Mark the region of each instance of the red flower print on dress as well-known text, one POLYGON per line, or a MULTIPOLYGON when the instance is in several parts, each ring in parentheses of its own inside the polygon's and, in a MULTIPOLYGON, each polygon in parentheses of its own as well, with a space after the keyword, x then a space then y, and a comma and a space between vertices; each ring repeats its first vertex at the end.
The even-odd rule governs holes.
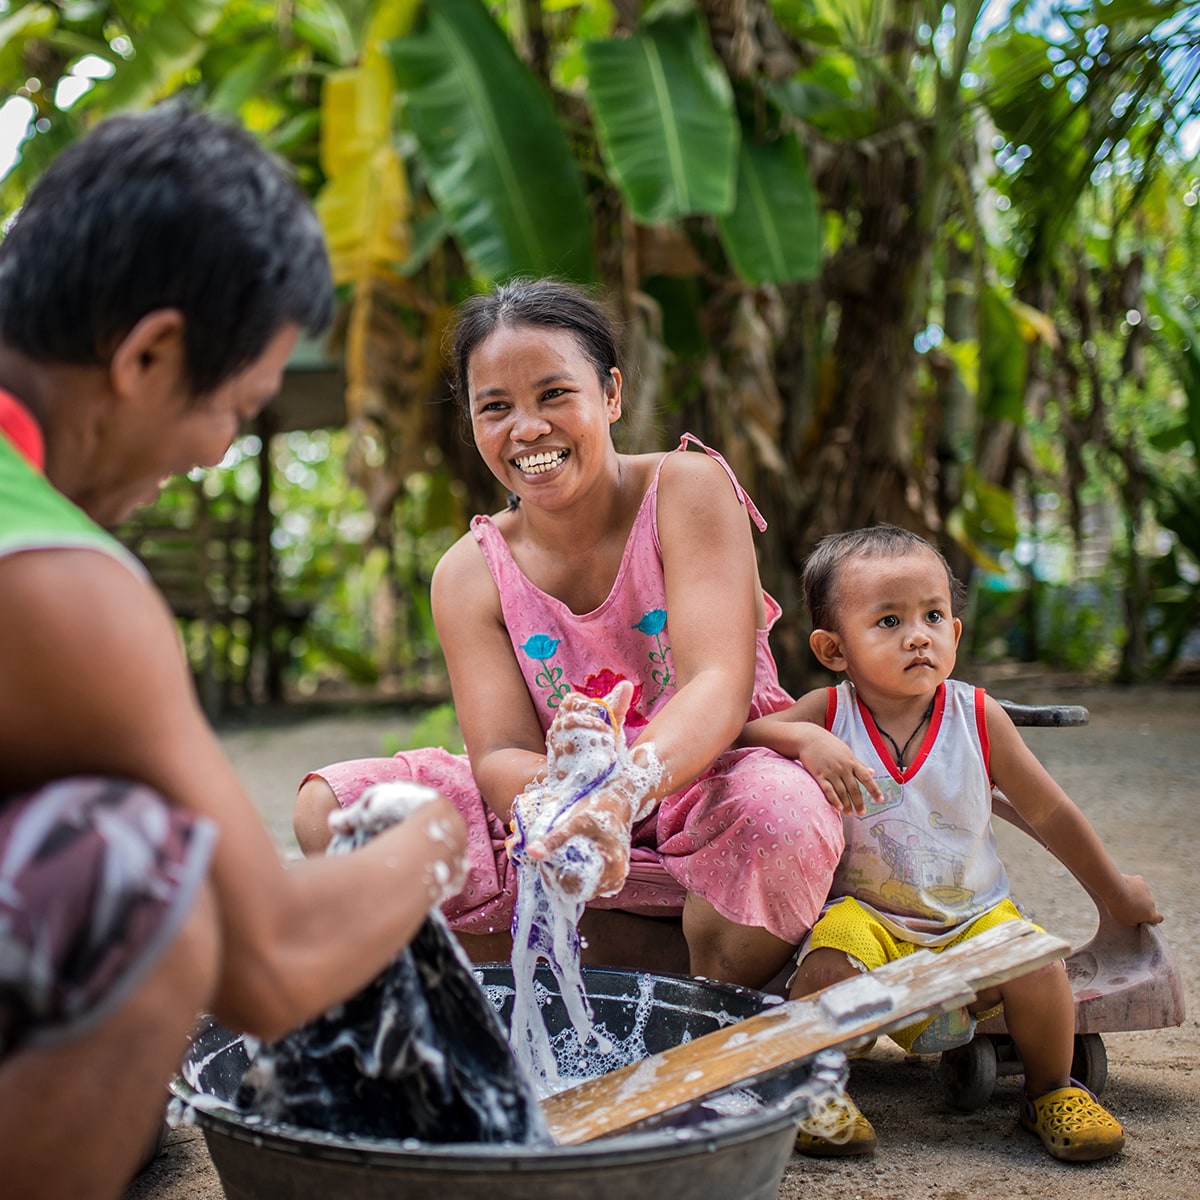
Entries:
MULTIPOLYGON (((592 698, 605 698, 619 682, 625 681, 627 677, 606 668, 596 673, 590 674, 582 685, 578 684, 573 685, 575 691, 592 698)), ((637 709, 642 693, 642 685, 635 682, 633 695, 623 726, 629 730, 641 728, 648 724, 647 718, 637 709)))

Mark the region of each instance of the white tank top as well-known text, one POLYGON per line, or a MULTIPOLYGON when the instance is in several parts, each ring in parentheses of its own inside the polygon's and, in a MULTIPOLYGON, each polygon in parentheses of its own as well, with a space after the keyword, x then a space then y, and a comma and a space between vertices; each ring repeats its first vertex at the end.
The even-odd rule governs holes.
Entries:
POLYGON ((988 767, 989 745, 984 710, 984 690, 950 679, 937 689, 929 722, 918 752, 908 768, 900 768, 874 721, 848 681, 830 689, 826 724, 873 772, 885 798, 878 804, 868 797, 866 814, 844 816, 846 847, 829 898, 851 895, 898 938, 924 945, 940 945, 955 938, 969 923, 1008 896, 1009 882, 997 852, 991 821, 991 783, 988 767))

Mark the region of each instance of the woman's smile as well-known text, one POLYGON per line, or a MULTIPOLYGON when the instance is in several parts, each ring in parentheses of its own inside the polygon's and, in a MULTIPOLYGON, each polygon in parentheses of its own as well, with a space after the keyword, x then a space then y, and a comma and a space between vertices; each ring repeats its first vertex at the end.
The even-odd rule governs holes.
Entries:
POLYGON ((512 460, 518 470, 527 475, 541 475, 549 472, 564 464, 569 455, 569 451, 562 449, 551 451, 542 451, 534 454, 518 457, 512 460))

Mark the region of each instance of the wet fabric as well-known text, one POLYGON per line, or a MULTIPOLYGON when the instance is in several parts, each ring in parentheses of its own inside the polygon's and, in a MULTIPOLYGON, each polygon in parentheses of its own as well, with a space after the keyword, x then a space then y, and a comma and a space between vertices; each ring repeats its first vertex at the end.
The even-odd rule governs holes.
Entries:
MULTIPOLYGON (((529 1143, 547 1137, 533 1089, 520 1071, 498 1018, 443 919, 435 911, 410 943, 366 989, 285 1038, 262 1047, 250 1064, 234 1100, 239 1108, 274 1123, 284 1123, 346 1137, 414 1139, 432 1143, 529 1143)), ((329 852, 342 852, 350 838, 336 837, 329 852)))
POLYGON ((216 837, 213 823, 172 806, 151 789, 121 779, 75 778, 56 782, 34 792, 0 799, 0 1055, 81 1035, 117 1009, 147 975, 178 930, 207 871, 216 837))

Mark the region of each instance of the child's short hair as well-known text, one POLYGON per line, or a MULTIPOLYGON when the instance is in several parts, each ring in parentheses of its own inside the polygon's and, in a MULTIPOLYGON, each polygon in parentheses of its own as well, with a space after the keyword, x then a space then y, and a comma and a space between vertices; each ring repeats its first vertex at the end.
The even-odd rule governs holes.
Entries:
POLYGON ((805 602, 814 629, 836 629, 836 587, 838 574, 843 564, 851 558, 874 557, 898 557, 920 550, 927 550, 940 560, 947 573, 954 613, 958 614, 965 597, 965 588, 955 575, 944 555, 926 539, 901 527, 883 523, 852 531, 828 535, 817 544, 804 565, 801 581, 805 602))

